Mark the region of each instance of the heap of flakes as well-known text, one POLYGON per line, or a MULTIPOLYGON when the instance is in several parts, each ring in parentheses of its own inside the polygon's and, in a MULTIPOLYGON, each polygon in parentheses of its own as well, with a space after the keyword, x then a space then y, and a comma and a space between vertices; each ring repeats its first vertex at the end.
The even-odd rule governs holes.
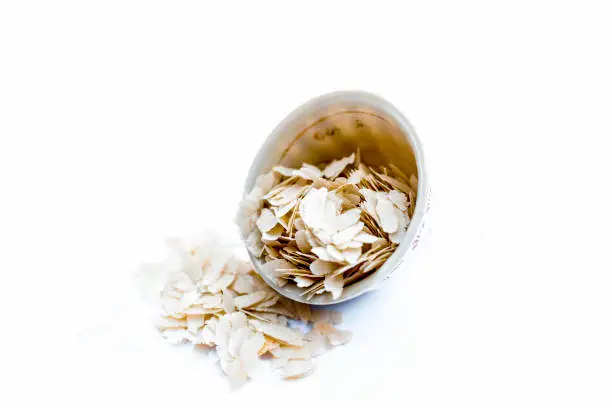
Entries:
POLYGON ((347 343, 351 336, 349 332, 335 329, 334 325, 341 323, 340 313, 327 310, 311 310, 308 306, 281 297, 257 276, 249 263, 237 258, 220 246, 211 243, 189 248, 179 241, 172 241, 172 258, 162 264, 149 266, 143 270, 143 280, 145 292, 154 295, 161 312, 156 324, 164 338, 172 344, 189 343, 215 349, 219 357, 220 366, 235 387, 246 381, 260 362, 260 356, 269 355, 273 360, 273 368, 280 369, 283 379, 295 379, 308 375, 314 368, 311 358, 321 354, 331 347, 347 343), (312 324, 312 329, 306 333, 290 324, 299 320, 305 324, 312 324))
POLYGON ((236 220, 250 252, 265 261, 262 271, 281 287, 289 283, 304 289, 301 295, 308 299, 329 291, 335 300, 341 296, 343 288, 362 279, 378 269, 391 255, 402 239, 409 225, 414 209, 418 179, 413 175, 408 176, 395 166, 373 168, 362 163, 358 153, 317 166, 305 163, 298 170, 276 165, 271 171, 258 178, 253 189, 242 201, 236 220))

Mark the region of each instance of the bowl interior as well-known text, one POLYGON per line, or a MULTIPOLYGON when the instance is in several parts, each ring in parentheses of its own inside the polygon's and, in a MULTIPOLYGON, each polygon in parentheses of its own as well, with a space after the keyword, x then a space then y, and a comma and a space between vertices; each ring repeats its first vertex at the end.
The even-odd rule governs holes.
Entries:
MULTIPOLYGON (((299 108, 287 117, 272 133, 257 155, 250 172, 245 188, 246 192, 250 191, 257 176, 269 171, 277 164, 297 168, 303 163, 317 164, 349 155, 359 149, 362 161, 367 165, 374 166, 393 164, 407 175, 414 174, 420 179, 415 151, 416 139, 410 126, 388 102, 369 94, 348 92, 326 95, 311 101, 299 108)), ((379 279, 379 274, 389 272, 387 265, 397 263, 400 246, 391 258, 375 273, 345 288, 341 297, 334 301, 329 293, 317 296, 308 301, 298 295, 304 290, 290 284, 280 288, 264 276, 265 281, 282 294, 297 301, 313 304, 331 304, 350 299, 372 288, 379 279)), ((251 256, 256 269, 260 269, 262 261, 251 256)), ((417 190, 417 204, 420 195, 417 190)))

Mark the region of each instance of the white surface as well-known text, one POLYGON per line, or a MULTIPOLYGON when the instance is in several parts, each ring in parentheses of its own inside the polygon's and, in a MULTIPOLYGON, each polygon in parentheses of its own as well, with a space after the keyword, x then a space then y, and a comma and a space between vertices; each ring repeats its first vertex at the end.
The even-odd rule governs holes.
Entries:
POLYGON ((229 392, 214 362, 158 345, 138 316, 124 281, 139 262, 159 258, 165 237, 197 233, 207 228, 226 228, 232 217, 251 158, 262 140, 291 109, 314 95, 338 89, 362 89, 378 93, 398 106, 415 126, 423 141, 434 190, 434 231, 407 268, 397 272, 383 289, 346 306, 346 327, 354 332, 354 342, 317 360, 318 372, 304 381, 283 384, 270 375, 228 395, 228 402, 323 398, 399 398, 410 407, 495 406, 609 407, 612 403, 610 212, 612 78, 610 4, 605 1, 478 1, 342 2, 243 2, 159 2, 155 1, 55 2, 6 1, 0 7, 0 216, 3 324, 2 343, 3 398, 18 397, 5 406, 79 402, 84 406, 144 406, 209 406, 229 392))

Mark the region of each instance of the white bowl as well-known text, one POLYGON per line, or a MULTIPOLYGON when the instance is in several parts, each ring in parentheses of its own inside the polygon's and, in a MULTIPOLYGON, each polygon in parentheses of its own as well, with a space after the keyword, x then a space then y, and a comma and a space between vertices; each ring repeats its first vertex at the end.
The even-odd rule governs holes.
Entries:
POLYGON ((249 254, 256 270, 271 287, 284 296, 302 303, 325 305, 346 301, 376 288, 400 266, 403 260, 419 242, 426 212, 429 208, 429 189, 421 145, 413 128, 408 121, 395 106, 378 96, 360 91, 340 91, 323 95, 310 100, 293 111, 273 130, 256 155, 249 171, 244 190, 245 194, 251 191, 257 177, 269 171, 277 164, 292 167, 300 167, 302 162, 317 163, 334 159, 351 154, 359 147, 362 159, 368 164, 376 166, 391 163, 397 166, 407 174, 416 174, 418 178, 416 206, 410 225, 403 240, 390 258, 375 272, 365 278, 346 287, 340 298, 334 300, 329 293, 318 295, 308 301, 298 294, 304 290, 290 284, 280 288, 261 271, 262 261, 253 254, 249 254))

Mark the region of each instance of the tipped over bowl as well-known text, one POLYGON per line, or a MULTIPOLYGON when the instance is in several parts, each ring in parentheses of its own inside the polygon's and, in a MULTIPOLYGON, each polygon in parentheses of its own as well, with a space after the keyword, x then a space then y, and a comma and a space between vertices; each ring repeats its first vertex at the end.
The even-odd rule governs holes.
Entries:
MULTIPOLYGON (((261 198, 279 183, 295 183, 300 189, 301 199, 312 202, 308 194, 332 194, 346 183, 353 192, 345 195, 355 197, 369 189, 359 189, 366 181, 356 184, 349 179, 362 169, 372 178, 369 191, 382 197, 377 203, 386 202, 370 210, 372 216, 367 215, 369 202, 357 203, 352 211, 363 211, 359 224, 364 228, 360 233, 365 243, 359 253, 362 257, 353 259, 333 258, 336 253, 349 253, 347 246, 362 239, 353 237, 351 243, 340 241, 342 230, 328 235, 323 227, 311 228, 316 220, 298 220, 315 242, 305 249, 295 244, 294 227, 279 219, 286 231, 277 241, 271 241, 277 236, 271 235, 273 221, 264 229, 259 218, 263 211, 279 215, 278 207, 266 208, 251 203, 247 217, 239 212, 238 223, 255 269, 265 282, 283 296, 299 302, 318 305, 325 305, 343 302, 375 289, 397 269, 419 242, 429 204, 429 189, 421 145, 412 126, 396 107, 381 97, 361 91, 341 91, 323 95, 310 100, 293 111, 273 130, 254 158, 244 188, 244 198, 252 197, 255 189, 261 198), (333 276, 317 282, 316 289, 324 285, 328 290, 308 291, 307 284, 317 276, 308 274, 308 266, 296 265, 298 278, 286 279, 270 273, 270 268, 265 265, 277 258, 279 249, 296 257, 299 263, 314 259, 319 264, 336 262, 340 272, 348 270, 341 292, 333 291, 333 276), (405 210, 408 222, 394 221, 398 225, 390 225, 384 211, 391 200, 385 199, 393 188, 397 189, 396 196, 402 195, 408 207, 400 202, 394 211, 405 210), (377 244, 367 239, 375 231, 390 247, 374 268, 368 268, 366 254, 375 252, 377 244), (338 167, 338 161, 355 167, 349 172, 326 179, 331 167, 338 167), (259 185, 265 177, 266 191, 259 191, 259 185), (262 231, 265 250, 255 241, 262 240, 262 231), (361 261, 351 270, 351 262, 361 261), (340 252, 333 245, 339 242, 340 252)), ((309 207, 301 200, 292 211, 302 215, 309 207)), ((338 215, 351 212, 338 204, 336 211, 338 215)), ((285 219, 292 223, 297 216, 288 211, 285 219)))

